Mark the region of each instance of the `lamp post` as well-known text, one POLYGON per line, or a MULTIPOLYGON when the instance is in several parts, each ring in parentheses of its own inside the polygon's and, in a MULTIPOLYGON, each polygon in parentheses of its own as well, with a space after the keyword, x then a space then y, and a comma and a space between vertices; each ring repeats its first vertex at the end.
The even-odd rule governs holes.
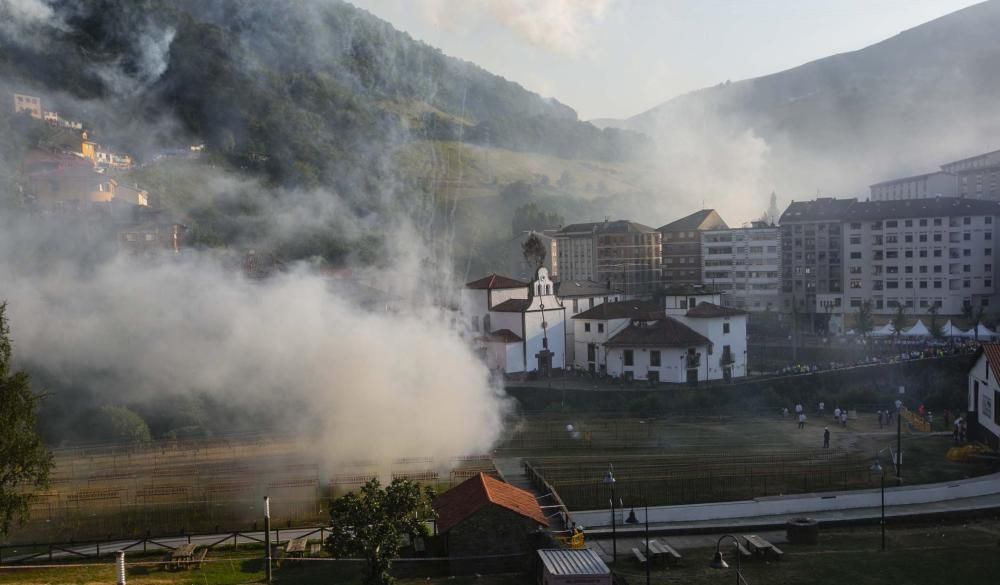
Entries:
POLYGON ((269 497, 265 495, 264 500, 264 509, 265 553, 265 577, 266 583, 270 584, 272 579, 272 565, 271 567, 272 556, 270 540, 270 520, 269 497))
POLYGON ((880 475, 881 497, 881 517, 880 521, 881 529, 881 551, 886 551, 885 530, 885 474, 884 469, 881 465, 877 453, 875 460, 870 469, 880 475))
POLYGON ((615 507, 614 503, 615 497, 615 485, 616 481, 613 474, 613 465, 609 463, 609 468, 604 479, 604 483, 610 487, 611 493, 610 505, 611 509, 611 521, 613 544, 613 564, 615 564, 617 560, 616 537, 616 528, 615 507))
POLYGON ((650 585, 650 572, 649 551, 649 539, 648 504, 648 499, 645 495, 643 499, 644 505, 644 517, 645 525, 644 529, 645 551, 644 553, 647 559, 645 564, 646 576, 646 585, 650 585))
POLYGON ((713 559, 710 564, 710 567, 716 569, 725 569, 729 566, 724 559, 721 550, 721 544, 724 539, 729 538, 733 541, 737 559, 736 576, 736 584, 740 585, 741 581, 745 584, 746 582, 741 573, 741 556, 739 550, 739 542, 738 538, 730 534, 725 534, 719 538, 713 559))
POLYGON ((902 479, 901 474, 902 461, 901 438, 901 411, 902 403, 900 400, 896 400, 895 404, 897 409, 896 413, 897 423, 897 442, 896 459, 895 463, 897 479, 897 486, 901 486, 902 479))

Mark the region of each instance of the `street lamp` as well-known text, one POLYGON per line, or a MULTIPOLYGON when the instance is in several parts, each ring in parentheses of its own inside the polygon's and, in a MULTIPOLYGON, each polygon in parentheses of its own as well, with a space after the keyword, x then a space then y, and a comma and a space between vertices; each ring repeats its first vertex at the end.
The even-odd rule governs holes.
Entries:
POLYGON ((613 474, 613 465, 609 463, 609 468, 604 479, 605 484, 609 485, 611 492, 610 507, 611 505, 611 522, 613 542, 613 563, 616 563, 617 559, 616 538, 616 530, 615 507, 614 503, 615 497, 615 485, 616 481, 613 474))
POLYGON ((881 517, 880 521, 881 529, 881 551, 885 551, 886 547, 885 542, 885 474, 884 469, 881 465, 877 453, 875 460, 870 469, 880 475, 881 499, 881 517))
POLYGON ((895 463, 897 479, 897 486, 901 486, 902 479, 901 474, 902 461, 901 438, 901 415, 902 401, 897 399, 895 402, 897 423, 897 442, 896 459, 895 463))
POLYGON ((736 571, 737 585, 740 585, 741 582, 745 584, 746 582, 741 573, 741 555, 739 550, 740 544, 738 538, 730 534, 725 534, 719 538, 714 556, 709 566, 714 569, 727 569, 729 566, 724 559, 721 550, 721 544, 724 539, 728 538, 732 539, 736 550, 737 564, 736 571))

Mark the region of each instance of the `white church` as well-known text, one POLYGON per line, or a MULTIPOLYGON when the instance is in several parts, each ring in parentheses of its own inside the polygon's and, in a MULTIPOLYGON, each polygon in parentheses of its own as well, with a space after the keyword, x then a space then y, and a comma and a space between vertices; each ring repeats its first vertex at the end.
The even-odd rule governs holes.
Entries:
POLYGON ((550 279, 545 267, 538 269, 532 282, 528 283, 494 274, 466 284, 462 294, 462 313, 466 318, 477 345, 491 370, 508 374, 537 372, 543 376, 554 369, 567 368, 566 355, 567 332, 566 323, 566 309, 555 293, 555 284, 550 279))

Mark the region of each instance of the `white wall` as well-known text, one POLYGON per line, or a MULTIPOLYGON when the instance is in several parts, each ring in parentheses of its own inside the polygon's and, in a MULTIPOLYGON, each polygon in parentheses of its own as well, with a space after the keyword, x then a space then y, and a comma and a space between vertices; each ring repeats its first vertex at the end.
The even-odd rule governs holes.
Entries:
POLYGON ((692 299, 694 299, 694 305, 704 302, 721 305, 721 294, 695 294, 691 295, 669 295, 664 297, 664 308, 670 316, 682 315, 692 307, 692 299))
MULTIPOLYGON (((639 380, 646 380, 650 371, 659 372, 659 378, 660 382, 681 383, 686 382, 686 371, 684 357, 688 349, 668 348, 628 348, 615 347, 607 349, 607 361, 609 374, 616 377, 622 377, 626 371, 631 371, 634 379, 639 380), (634 366, 624 366, 624 354, 627 349, 632 349, 634 366), (650 365, 652 351, 660 351, 661 357, 659 368, 650 365)), ((706 348, 700 347, 695 350, 704 353, 706 348)))
MULTIPOLYGON (((823 511, 865 508, 878 508, 881 496, 880 489, 845 492, 818 493, 805 496, 775 496, 742 501, 673 506, 650 507, 648 520, 652 523, 717 520, 777 515, 791 515, 823 511)), ((931 503, 1000 493, 1000 473, 956 482, 886 488, 886 504, 888 508, 899 505, 931 503)), ((572 520, 586 528, 604 527, 610 525, 610 513, 606 510, 572 511, 572 520)))
POLYGON ((995 412, 998 407, 996 391, 1000 390, 1000 385, 993 374, 988 368, 987 356, 983 354, 978 359, 969 373, 968 380, 968 406, 970 411, 976 412, 978 423, 989 432, 1000 438, 1000 426, 995 423, 995 412), (978 403, 975 401, 975 394, 974 390, 975 382, 979 384, 978 403))
POLYGON ((587 347, 589 343, 597 343, 597 364, 595 370, 600 372, 600 366, 606 362, 605 350, 604 345, 610 337, 614 336, 630 323, 630 319, 593 320, 573 319, 571 324, 573 331, 574 353, 574 365, 588 370, 587 347), (585 331, 587 323, 590 325, 590 332, 585 331), (599 325, 603 325, 603 332, 599 330, 599 325))
POLYGON ((707 360, 707 367, 703 364, 699 374, 699 379, 717 380, 725 378, 721 362, 724 346, 729 344, 731 353, 734 359, 732 376, 737 377, 746 376, 747 344, 746 327, 747 319, 745 315, 728 317, 700 318, 674 317, 709 339, 713 344, 712 355, 703 354, 703 359, 707 360), (723 333, 725 322, 730 324, 730 333, 723 333))

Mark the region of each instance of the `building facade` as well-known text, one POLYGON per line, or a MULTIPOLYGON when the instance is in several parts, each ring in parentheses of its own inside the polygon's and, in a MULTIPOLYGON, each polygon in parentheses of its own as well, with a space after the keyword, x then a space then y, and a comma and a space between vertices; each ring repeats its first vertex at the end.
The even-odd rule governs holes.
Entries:
POLYGON ((40 97, 15 93, 13 94, 14 104, 14 113, 28 112, 34 119, 43 120, 43 114, 40 97))
POLYGON ((781 273, 780 231, 778 227, 756 222, 748 227, 701 231, 702 282, 725 291, 728 305, 751 311, 780 311, 781 273))
POLYGON ((959 177, 949 172, 940 171, 881 182, 870 186, 870 201, 885 201, 939 197, 953 197, 959 195, 959 177))
POLYGON ((1000 151, 991 152, 941 165, 941 170, 957 176, 957 195, 966 197, 982 199, 1000 200, 1000 151))
MULTIPOLYGON (((556 283, 556 294, 562 305, 566 308, 567 316, 570 320, 577 315, 604 303, 624 301, 624 293, 605 284, 588 281, 561 281, 556 283)), ((566 349, 567 353, 567 363, 575 364, 575 328, 568 324, 566 349)))
POLYGON ((989 306, 996 291, 993 274, 993 259, 996 252, 994 233, 1000 206, 997 202, 959 198, 936 198, 917 201, 858 202, 844 214, 844 239, 846 262, 845 311, 856 311, 865 300, 871 300, 874 314, 891 315, 902 305, 909 314, 925 314, 931 306, 937 306, 942 315, 961 315, 964 305, 989 306))
POLYGON ((780 218, 782 304, 783 312, 794 312, 815 321, 815 316, 831 308, 830 296, 837 297, 843 293, 843 257, 842 218, 849 208, 857 203, 856 199, 819 198, 813 201, 792 202, 780 218))
POLYGON ((564 280, 607 282, 612 287, 622 290, 626 294, 639 294, 651 292, 659 285, 661 277, 662 239, 659 232, 647 226, 627 220, 606 221, 600 222, 568 225, 556 233, 560 278, 564 280))
POLYGON ((662 278, 665 285, 701 284, 703 276, 702 267, 702 249, 700 232, 707 230, 723 230, 729 227, 715 210, 708 209, 699 211, 658 228, 662 236, 662 278))

